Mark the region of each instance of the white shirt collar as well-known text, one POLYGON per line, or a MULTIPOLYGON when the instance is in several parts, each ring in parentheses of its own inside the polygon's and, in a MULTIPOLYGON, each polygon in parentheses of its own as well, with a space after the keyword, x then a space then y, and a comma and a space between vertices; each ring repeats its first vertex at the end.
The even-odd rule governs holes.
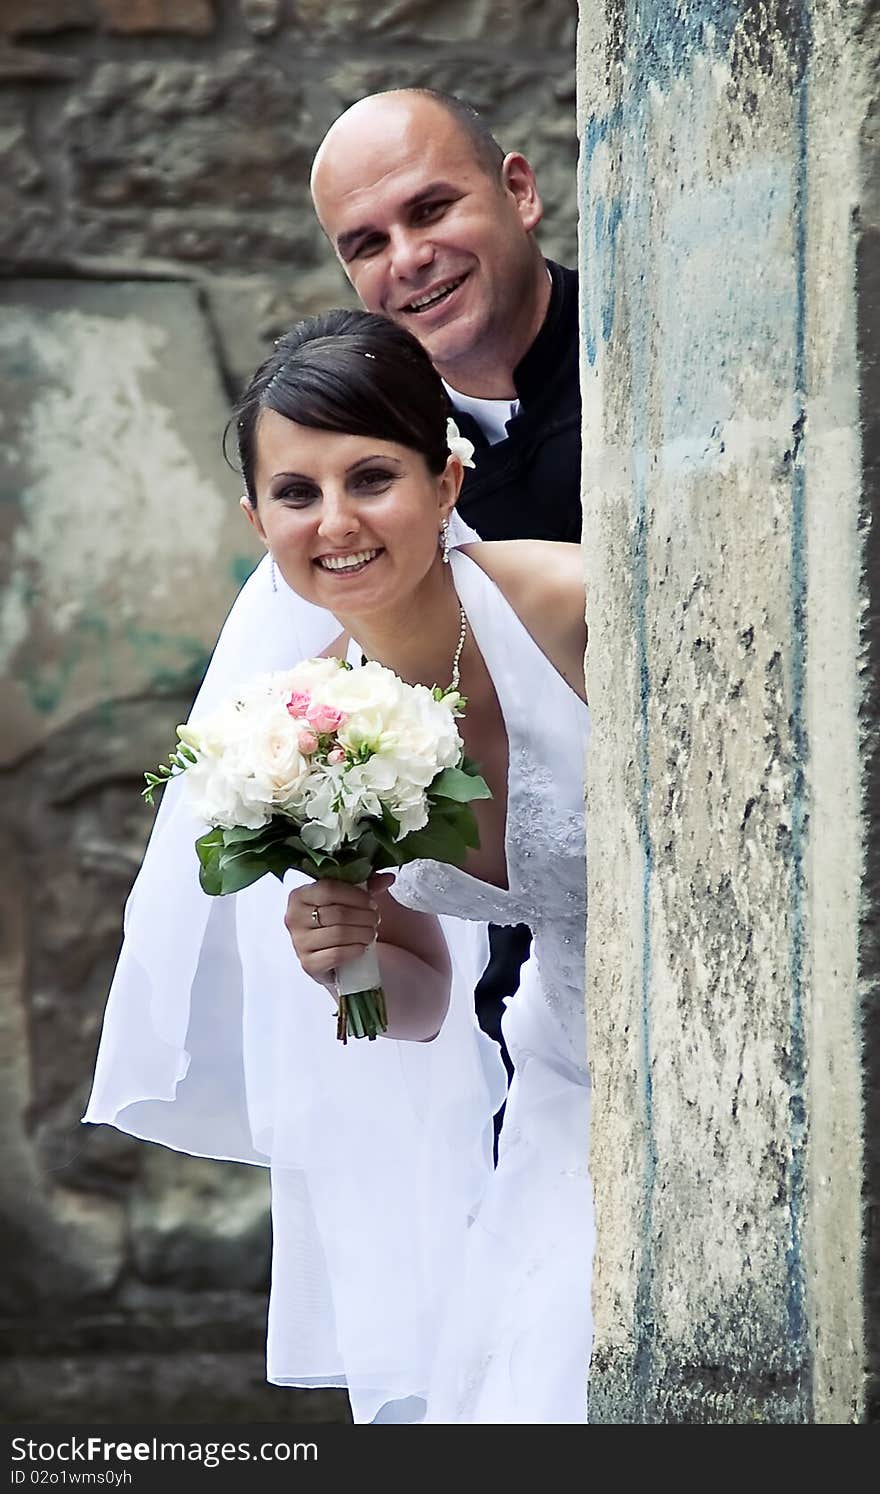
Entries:
POLYGON ((479 426, 491 446, 505 440, 507 436, 506 423, 519 412, 520 402, 518 398, 496 399, 486 399, 461 394, 444 381, 444 385, 451 400, 456 407, 472 416, 479 426))

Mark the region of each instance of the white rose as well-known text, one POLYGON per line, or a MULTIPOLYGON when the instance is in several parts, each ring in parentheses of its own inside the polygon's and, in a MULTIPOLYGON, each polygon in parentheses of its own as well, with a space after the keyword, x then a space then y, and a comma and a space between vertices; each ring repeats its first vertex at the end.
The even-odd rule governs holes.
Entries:
POLYGON ((281 700, 271 700, 248 714, 249 731, 247 744, 239 749, 243 766, 247 762, 250 776, 268 785, 272 801, 277 804, 290 800, 309 769, 308 759, 300 752, 298 744, 299 730, 281 700))

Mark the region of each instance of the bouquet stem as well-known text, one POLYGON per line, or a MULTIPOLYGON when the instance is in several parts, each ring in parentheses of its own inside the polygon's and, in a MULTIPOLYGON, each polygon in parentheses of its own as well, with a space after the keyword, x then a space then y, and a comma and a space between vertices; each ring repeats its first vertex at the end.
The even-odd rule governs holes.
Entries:
POLYGON ((338 1007, 337 1038, 346 1044, 349 1036, 373 1040, 387 1029, 387 1016, 383 991, 381 987, 379 966, 374 942, 363 954, 336 969, 336 991, 338 1007))
POLYGON ((380 986, 366 991, 338 997, 337 1038, 346 1044, 349 1033, 356 1038, 366 1037, 372 1041, 387 1028, 384 996, 380 986))

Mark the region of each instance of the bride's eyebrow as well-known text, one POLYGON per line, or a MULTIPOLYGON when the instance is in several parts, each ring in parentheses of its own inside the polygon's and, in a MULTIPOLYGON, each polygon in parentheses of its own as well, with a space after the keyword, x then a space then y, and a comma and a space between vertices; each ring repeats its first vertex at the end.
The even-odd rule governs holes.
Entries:
POLYGON ((319 488, 318 480, 311 476, 293 471, 283 471, 273 474, 268 481, 268 485, 270 496, 279 496, 277 490, 280 484, 287 483, 292 481, 307 484, 319 488))
POLYGON ((402 464, 399 459, 387 453, 377 453, 359 459, 353 463, 346 469, 346 473, 349 474, 364 466, 379 463, 386 463, 395 466, 400 467, 402 464))

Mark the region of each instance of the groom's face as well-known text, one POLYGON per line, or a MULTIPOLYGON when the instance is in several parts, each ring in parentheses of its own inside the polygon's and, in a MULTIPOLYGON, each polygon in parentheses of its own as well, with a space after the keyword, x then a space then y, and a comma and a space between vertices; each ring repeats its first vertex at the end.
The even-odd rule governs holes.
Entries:
POLYGON ((542 214, 530 168, 520 155, 506 157, 502 175, 493 174, 476 155, 473 143, 452 115, 430 98, 369 99, 337 123, 319 154, 313 177, 313 193, 318 217, 364 307, 392 318, 417 336, 442 374, 455 386, 457 367, 463 367, 479 347, 483 360, 497 338, 500 347, 519 314, 535 269, 530 233, 542 214))

